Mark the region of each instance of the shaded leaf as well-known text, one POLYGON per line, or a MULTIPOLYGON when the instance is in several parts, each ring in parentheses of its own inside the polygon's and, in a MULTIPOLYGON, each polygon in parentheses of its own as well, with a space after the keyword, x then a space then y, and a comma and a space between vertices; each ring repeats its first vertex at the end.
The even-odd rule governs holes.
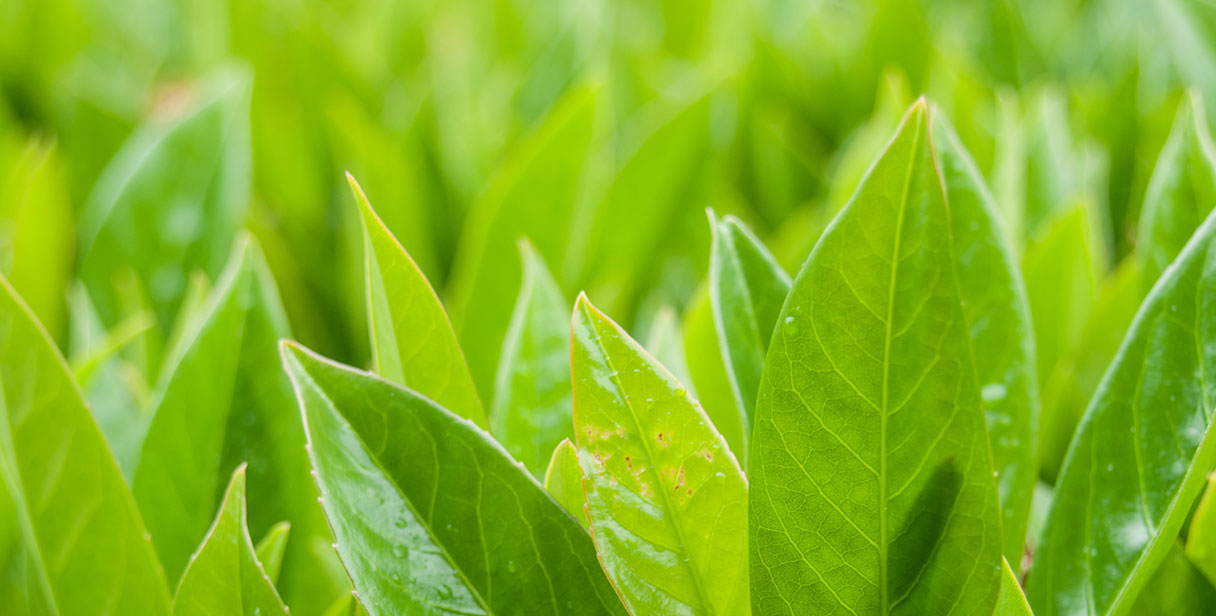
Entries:
POLYGON ((272 584, 276 584, 282 567, 283 559, 290 533, 291 523, 285 521, 274 525, 270 529, 255 547, 257 560, 261 564, 272 584))
POLYGON ((283 362, 293 381, 305 421, 311 459, 338 550, 362 602, 375 614, 442 612, 467 614, 500 613, 623 613, 618 600, 598 566, 590 538, 568 514, 482 430, 415 393, 364 372, 340 366, 292 344, 283 345, 283 362))
POLYGON ((699 288, 685 313, 683 327, 684 352, 689 374, 701 405, 717 431, 722 434, 737 459, 744 459, 747 452, 746 446, 748 433, 743 418, 738 412, 724 361, 725 355, 722 351, 714 323, 713 313, 708 294, 708 285, 699 288))
POLYGON ((578 458, 583 470, 586 507, 600 560, 632 613, 747 614, 748 610, 746 531, 746 479, 722 436, 716 432, 699 405, 674 378, 619 327, 580 296, 575 305, 571 356, 578 458))
POLYGON ((741 450, 746 451, 752 424, 752 416, 765 356, 777 319, 791 282, 789 277, 760 241, 735 217, 727 216, 720 220, 709 210, 712 241, 708 279, 708 289, 715 330, 736 412, 743 430, 741 450))
POLYGON ((539 479, 543 478, 552 450, 564 439, 573 437, 569 353, 569 330, 564 324, 567 305, 542 258, 525 239, 518 246, 523 266, 523 280, 503 345, 490 415, 491 432, 510 454, 539 479))
POLYGON ((1150 616, 1160 614, 1216 614, 1216 590, 1205 577, 1187 557, 1181 545, 1176 542, 1171 545, 1167 557, 1157 568, 1136 599, 1129 613, 1138 616, 1150 616))

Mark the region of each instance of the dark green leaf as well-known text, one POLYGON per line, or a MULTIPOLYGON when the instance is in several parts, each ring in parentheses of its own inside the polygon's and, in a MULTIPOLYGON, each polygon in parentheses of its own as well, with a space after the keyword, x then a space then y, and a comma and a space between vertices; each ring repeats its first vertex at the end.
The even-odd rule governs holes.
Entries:
POLYGON ((733 399, 735 411, 743 428, 742 450, 746 451, 748 438, 751 432, 752 416, 765 356, 780 311, 790 286, 790 278, 758 239, 736 218, 728 216, 719 221, 710 210, 709 214, 712 237, 708 287, 714 326, 733 399))
POLYGON ((580 526, 482 430, 419 395, 364 372, 340 366, 291 344, 283 345, 283 362, 295 385, 309 439, 309 449, 326 513, 337 539, 337 548, 361 600, 373 614, 451 613, 470 614, 584 614, 624 613, 598 565, 591 540, 580 526))
POLYGON ((1160 279, 1139 310, 1120 349, 1088 407, 1065 458, 1044 537, 1029 576, 1028 597, 1040 616, 1065 613, 1124 614, 1169 550, 1202 486, 1203 477, 1216 463, 1210 420, 1216 401, 1211 375, 1216 368, 1216 321, 1211 318, 1216 293, 1216 217, 1209 217, 1160 279))

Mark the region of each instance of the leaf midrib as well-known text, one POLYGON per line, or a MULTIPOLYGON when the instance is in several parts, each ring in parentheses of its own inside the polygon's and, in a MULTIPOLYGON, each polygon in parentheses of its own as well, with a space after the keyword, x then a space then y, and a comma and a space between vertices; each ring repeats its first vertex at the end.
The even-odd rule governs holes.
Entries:
MULTIPOLYGON (((658 485, 662 488, 662 478, 657 476, 656 458, 646 438, 636 411, 633 404, 627 396, 622 396, 629 411, 641 443, 651 463, 648 472, 656 477, 658 485)), ((619 373, 612 360, 611 355, 603 344, 599 330, 594 324, 594 315, 589 312, 585 312, 597 333, 596 343, 603 355, 612 375, 610 379, 622 393, 626 391, 619 379, 619 373)), ((682 550, 687 554, 688 541, 681 525, 677 524, 674 519, 675 510, 666 489, 660 489, 666 510, 673 515, 667 516, 668 525, 676 532, 682 550)), ((685 566, 689 571, 699 598, 704 608, 712 613, 712 605, 700 579, 700 575, 689 559, 685 559, 685 566)))
POLYGON ((878 547, 879 553, 881 605, 883 614, 890 614, 888 555, 887 484, 887 441, 889 402, 889 391, 893 314, 904 217, 907 209, 908 195, 921 137, 922 121, 917 121, 912 145, 898 208, 895 235, 890 270, 890 282, 888 291, 887 316, 885 325, 882 391, 882 411, 880 415, 880 444, 879 477, 880 489, 879 510, 880 522, 878 547))

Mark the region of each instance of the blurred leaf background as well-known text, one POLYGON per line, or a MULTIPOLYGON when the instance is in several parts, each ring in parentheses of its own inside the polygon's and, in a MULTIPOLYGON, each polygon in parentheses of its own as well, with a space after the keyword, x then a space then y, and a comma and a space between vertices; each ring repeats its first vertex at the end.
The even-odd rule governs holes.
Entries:
MULTIPOLYGON (((342 171, 358 176, 372 204, 445 301, 483 401, 494 400, 495 371, 522 276, 517 241, 526 236, 567 299, 585 289, 607 313, 664 348, 665 362, 682 370, 668 337, 704 326, 710 232, 703 210, 736 216, 771 247, 788 272, 796 272, 824 225, 845 202, 913 99, 923 92, 940 104, 986 176, 1023 267, 1034 317, 1043 397, 1042 477, 1053 479, 1073 428, 1136 307, 1159 270, 1160 257, 1135 253, 1142 207, 1185 190, 1216 196, 1212 175, 1192 174, 1192 187, 1150 178, 1168 137, 1179 134, 1169 155, 1199 169, 1210 143, 1203 100, 1216 100, 1216 5, 1198 0, 847 0, 483 0, 0 0, 0 267, 67 353, 121 462, 135 416, 156 404, 149 396, 244 229, 257 239, 277 286, 293 337, 324 354, 354 365, 369 366, 361 225, 342 171)), ((727 396, 701 392, 706 409, 727 396)), ((690 351, 705 339, 687 336, 690 351)))

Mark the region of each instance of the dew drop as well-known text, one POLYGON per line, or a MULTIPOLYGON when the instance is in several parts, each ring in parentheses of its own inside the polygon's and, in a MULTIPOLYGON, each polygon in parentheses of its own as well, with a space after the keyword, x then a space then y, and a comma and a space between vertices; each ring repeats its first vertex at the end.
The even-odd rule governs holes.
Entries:
POLYGON ((453 596, 453 592, 450 586, 440 583, 437 588, 437 593, 441 599, 449 599, 453 596))

